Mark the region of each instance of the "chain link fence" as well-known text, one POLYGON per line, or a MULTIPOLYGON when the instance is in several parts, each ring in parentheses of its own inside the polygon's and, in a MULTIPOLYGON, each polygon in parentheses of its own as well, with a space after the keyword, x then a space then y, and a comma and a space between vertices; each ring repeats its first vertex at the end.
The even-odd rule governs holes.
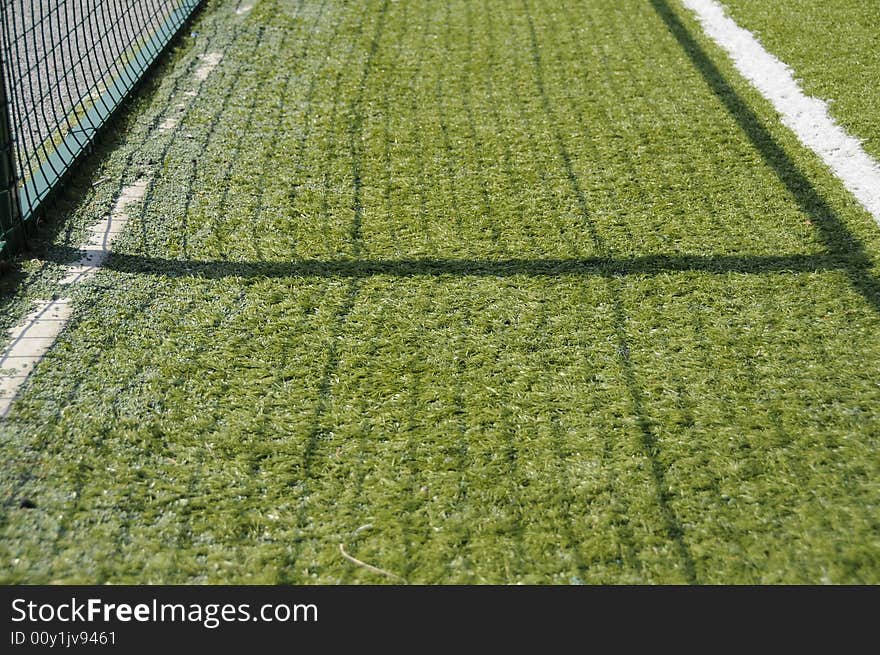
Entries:
POLYGON ((101 128, 203 0, 0 0, 0 203, 0 239, 4 255, 20 249, 26 225, 90 145, 101 128))

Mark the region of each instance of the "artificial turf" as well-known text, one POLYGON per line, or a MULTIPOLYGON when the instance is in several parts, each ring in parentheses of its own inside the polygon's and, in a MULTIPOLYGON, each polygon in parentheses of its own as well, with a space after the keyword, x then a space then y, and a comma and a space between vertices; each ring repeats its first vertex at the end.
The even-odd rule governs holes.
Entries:
POLYGON ((875 159, 880 159, 880 5, 862 0, 779 0, 770 4, 759 0, 723 0, 724 5, 739 24, 755 33, 766 47, 790 66, 808 94, 831 101, 831 113, 849 132, 862 140, 865 148, 875 159))
POLYGON ((232 3, 211 1, 75 190, 94 178, 111 181, 66 199, 39 265, 28 263, 6 301, 11 314, 26 312, 28 294, 49 290, 89 220, 111 207, 114 193, 143 172, 153 175, 147 195, 102 273, 74 290, 76 317, 30 379, 2 427, 0 578, 7 582, 163 582, 374 583, 396 581, 345 560, 338 549, 413 583, 675 583, 880 582, 880 383, 880 229, 811 153, 805 151, 673 0, 603 2, 519 1, 264 0, 240 16, 232 3), (206 81, 192 77, 202 54, 224 54, 206 81), (172 110, 181 122, 166 133, 157 128, 172 110))

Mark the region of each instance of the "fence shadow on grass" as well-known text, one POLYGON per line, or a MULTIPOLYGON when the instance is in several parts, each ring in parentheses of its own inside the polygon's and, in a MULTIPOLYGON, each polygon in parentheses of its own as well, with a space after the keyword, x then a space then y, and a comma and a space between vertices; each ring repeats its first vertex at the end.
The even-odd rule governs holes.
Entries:
MULTIPOLYGON (((646 276, 682 273, 733 275, 803 274, 836 270, 847 276, 854 289, 863 296, 871 308, 880 314, 880 282, 871 274, 872 263, 862 244, 823 198, 726 79, 665 0, 652 0, 652 6, 711 88, 813 224, 826 251, 816 254, 748 255, 659 254, 634 257, 611 256, 590 217, 587 200, 561 133, 555 133, 557 154, 581 209, 584 229, 590 233, 597 251, 604 254, 594 257, 469 259, 455 258, 370 259, 358 257, 361 240, 362 195, 360 138, 363 129, 362 92, 382 33, 380 20, 358 91, 350 108, 354 117, 348 133, 351 150, 355 216, 350 230, 354 259, 298 259, 286 261, 245 261, 176 259, 114 253, 105 264, 108 269, 131 274, 211 280, 225 278, 259 279, 338 278, 350 280, 345 300, 338 310, 320 385, 320 397, 306 440, 299 475, 305 480, 322 436, 321 422, 331 390, 329 381, 338 367, 339 355, 335 338, 352 309, 359 290, 359 280, 379 276, 401 279, 430 276, 490 278, 579 276, 611 279, 609 292, 614 300, 617 347, 641 441, 639 449, 650 463, 658 500, 670 540, 675 542, 685 580, 696 583, 699 573, 685 538, 685 530, 674 510, 674 494, 666 478, 666 467, 660 455, 661 443, 647 408, 647 394, 641 389, 627 337, 627 320, 618 279, 623 276, 646 276)), ((530 33, 536 86, 548 115, 553 118, 552 106, 544 90, 541 54, 528 3, 524 2, 530 33)), ((76 249, 54 251, 54 261, 67 262, 79 258, 76 249)), ((297 546, 287 563, 292 568, 300 551, 297 546)))
MULTIPOLYGON (((721 275, 737 274, 805 273, 840 270, 850 273, 853 269, 863 270, 871 266, 869 258, 828 254, 801 254, 772 256, 750 255, 652 255, 628 258, 536 258, 479 259, 437 258, 390 259, 312 259, 256 262, 221 260, 184 260, 114 253, 105 264, 105 268, 125 273, 154 275, 175 278, 188 277, 208 279, 237 278, 364 278, 383 276, 402 278, 454 276, 459 277, 523 277, 582 276, 608 277, 632 275, 650 276, 668 273, 695 272, 721 275)), ((60 262, 77 259, 79 251, 72 249, 58 250, 60 262)))
POLYGON ((712 91, 720 100, 762 157, 816 228, 820 240, 830 255, 848 263, 841 268, 847 275, 853 288, 861 294, 874 310, 880 313, 880 283, 863 263, 868 259, 863 244, 848 228, 773 136, 754 111, 732 86, 666 0, 651 0, 653 7, 712 91))

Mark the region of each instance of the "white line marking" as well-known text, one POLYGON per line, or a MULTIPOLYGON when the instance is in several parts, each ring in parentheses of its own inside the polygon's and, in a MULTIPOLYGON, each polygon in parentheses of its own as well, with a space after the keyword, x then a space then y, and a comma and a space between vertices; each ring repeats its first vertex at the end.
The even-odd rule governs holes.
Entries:
POLYGON ((683 4, 694 13, 707 34, 729 54, 739 72, 754 85, 782 116, 782 122, 793 131, 802 143, 816 153, 832 170, 845 186, 872 215, 880 225, 880 165, 863 150, 859 141, 845 132, 829 115, 827 102, 805 95, 794 77, 791 68, 763 48, 754 35, 726 15, 723 7, 715 0, 683 0, 683 4))
POLYGON ((36 309, 26 316, 22 322, 10 331, 11 342, 0 355, 0 369, 11 370, 8 374, 0 375, 0 418, 5 418, 18 391, 36 365, 51 347, 71 316, 72 310, 69 299, 65 298, 52 301, 39 301, 36 309))
POLYGON ((142 177, 134 183, 123 189, 110 214, 89 228, 90 237, 86 243, 80 248, 84 253, 80 260, 70 265, 65 268, 66 276, 61 280, 61 284, 69 284, 80 281, 95 274, 109 254, 112 244, 125 227, 128 221, 127 206, 142 199, 149 183, 149 177, 142 177))
POLYGON ((206 80, 211 73, 219 64, 224 54, 218 52, 214 52, 201 55, 199 55, 199 58, 203 63, 195 70, 194 75, 197 80, 202 81, 206 80))
POLYGON ((164 121, 158 126, 159 132, 166 132, 174 128, 178 125, 180 120, 186 109, 185 105, 182 103, 178 103, 174 108, 174 113, 166 117, 164 121))
MULTIPOLYGON (((37 307, 9 332, 10 342, 0 355, 0 369, 8 372, 0 374, 0 418, 5 418, 20 388, 30 374, 52 346, 72 315, 70 297, 50 301, 46 300, 38 301, 37 307)), ((133 203, 143 199, 149 182, 149 177, 143 177, 122 190, 110 214, 89 228, 89 238, 80 249, 84 254, 78 261, 63 268, 66 274, 60 283, 66 285, 78 282, 94 275, 106 259, 115 240, 125 227, 128 221, 127 208, 133 203)))
POLYGON ((175 116, 170 116, 165 119, 159 126, 159 132, 165 132, 172 129, 177 126, 178 122, 178 118, 175 116))

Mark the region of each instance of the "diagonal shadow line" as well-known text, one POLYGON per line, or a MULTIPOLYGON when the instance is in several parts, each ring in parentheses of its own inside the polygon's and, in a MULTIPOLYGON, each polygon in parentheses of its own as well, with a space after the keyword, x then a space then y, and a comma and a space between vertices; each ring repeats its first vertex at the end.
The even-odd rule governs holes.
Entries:
MULTIPOLYGON (((300 480, 306 486, 307 494, 297 514, 295 526, 298 531, 303 530, 309 507, 308 485, 312 477, 312 467, 320 442, 327 437, 320 423, 327 412, 332 394, 332 378, 340 366, 341 354, 339 348, 339 337, 354 309, 361 286, 361 280, 353 277, 349 282, 345 297, 336 314, 332 337, 329 343, 326 362, 319 387, 319 396, 313 416, 313 426, 309 431, 303 451, 300 480)), ((353 190, 353 217, 350 229, 352 249, 355 255, 359 255, 362 247, 361 226, 364 212, 362 175, 363 145, 358 145, 364 124, 363 99, 385 27, 391 0, 384 0, 379 10, 376 27, 358 86, 357 93, 349 108, 353 115, 349 128, 349 145, 352 158, 353 190)), ((289 576, 298 563, 301 553, 301 541, 297 541, 296 548, 288 552, 285 563, 285 577, 289 576)))
MULTIPOLYGON (((857 267, 869 267, 872 263, 865 258, 845 257, 833 254, 751 255, 650 255, 627 258, 549 258, 467 259, 445 258, 391 259, 314 259, 287 261, 238 262, 226 260, 183 260, 113 253, 103 267, 122 273, 154 275, 175 278, 221 279, 226 278, 363 278, 385 276, 402 278, 450 276, 467 277, 503 277, 520 276, 543 277, 570 275, 605 277, 629 275, 656 275, 691 272, 721 275, 728 274, 796 274, 841 270, 850 272, 857 267)), ((62 263, 77 256, 78 250, 61 248, 56 261, 62 263)))
POLYGON ((731 85, 717 66, 688 29, 666 0, 651 0, 653 8, 679 43, 712 91, 718 97, 760 154, 814 225, 820 240, 830 253, 843 261, 849 259, 852 263, 840 267, 847 275, 852 286, 876 312, 880 313, 880 281, 869 272, 868 258, 863 243, 848 228, 773 136, 757 115, 731 85))
POLYGON ((529 6, 526 0, 522 0, 522 4, 528 24, 530 43, 530 52, 535 73, 534 81, 545 113, 553 126, 553 135, 556 143, 557 153, 567 177, 570 187, 576 198, 583 224, 590 236, 597 251, 604 254, 608 250, 591 215, 587 198, 578 175, 575 170, 572 156, 565 143, 557 116, 546 89, 543 71, 544 67, 534 23, 529 6))
POLYGON ((353 117, 348 129, 349 141, 349 148, 352 159, 353 197, 352 201, 353 217, 350 228, 352 249, 355 255, 359 255, 363 246, 362 231, 362 224, 365 210, 364 205, 363 172, 364 149, 363 138, 365 117, 363 107, 363 103, 368 81, 372 72, 386 23, 386 18, 390 4, 390 0, 384 0, 379 12, 377 27, 372 39, 355 97, 349 107, 349 111, 353 117))
POLYGON ((622 298, 621 282, 619 278, 613 278, 608 281, 614 309, 618 356, 621 362, 621 371, 630 394, 641 443, 641 448, 646 457, 655 481, 659 509, 663 517, 667 532, 682 564, 684 576, 688 584, 697 584, 699 580, 693 554, 685 539, 685 531, 673 508, 674 495, 667 481, 667 470, 660 458, 661 453, 660 440, 656 434, 646 409, 645 397, 636 375, 636 366, 633 360, 627 337, 626 314, 622 298))
MULTIPOLYGON (((670 493, 664 468, 660 463, 657 440, 646 412, 627 343, 626 322, 618 276, 606 277, 610 295, 615 305, 616 325, 619 358, 639 430, 640 450, 649 462, 657 496, 657 502, 664 521, 667 534, 683 567, 686 580, 690 585, 698 582, 693 556, 684 538, 682 527, 670 503, 670 493)), ((528 26, 535 74, 535 82, 546 113, 556 127, 555 136, 559 155, 563 163, 570 186, 578 201, 584 223, 598 251, 604 259, 611 259, 611 251, 606 246, 591 215, 585 193, 558 125, 553 107, 545 87, 541 51, 533 17, 527 0, 521 0, 528 26)))

